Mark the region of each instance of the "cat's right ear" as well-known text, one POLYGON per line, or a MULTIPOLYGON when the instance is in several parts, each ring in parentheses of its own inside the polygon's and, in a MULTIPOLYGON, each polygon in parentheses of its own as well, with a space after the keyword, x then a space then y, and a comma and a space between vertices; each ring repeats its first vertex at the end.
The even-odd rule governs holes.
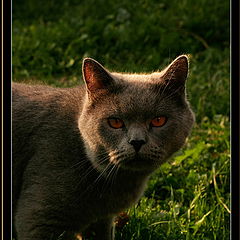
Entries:
POLYGON ((108 89, 113 83, 113 80, 108 71, 99 63, 93 59, 89 58, 85 58, 83 61, 82 68, 83 78, 85 82, 88 92, 92 93, 93 94, 100 92, 98 91, 103 91, 108 89))

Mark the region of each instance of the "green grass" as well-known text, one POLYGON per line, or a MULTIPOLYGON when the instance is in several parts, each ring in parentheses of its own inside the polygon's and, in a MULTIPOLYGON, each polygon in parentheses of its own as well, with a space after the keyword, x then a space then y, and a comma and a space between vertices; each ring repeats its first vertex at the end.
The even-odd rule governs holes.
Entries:
POLYGON ((195 113, 197 121, 185 147, 180 151, 167 163, 162 166, 151 178, 144 196, 138 204, 127 211, 130 217, 129 222, 123 227, 117 229, 116 239, 137 240, 145 239, 154 240, 193 239, 197 240, 224 239, 229 239, 230 226, 230 180, 229 171, 230 167, 229 144, 229 28, 229 2, 216 0, 209 1, 205 0, 162 1, 150 0, 129 1, 125 0, 118 1, 104 0, 95 1, 91 0, 68 0, 62 1, 52 0, 43 5, 40 1, 26 0, 13 0, 13 80, 18 82, 25 81, 36 81, 60 87, 70 87, 81 83, 81 62, 84 57, 93 57, 109 69, 114 71, 147 72, 155 71, 164 67, 179 54, 186 53, 191 55, 189 76, 187 84, 188 90, 188 97, 195 113))

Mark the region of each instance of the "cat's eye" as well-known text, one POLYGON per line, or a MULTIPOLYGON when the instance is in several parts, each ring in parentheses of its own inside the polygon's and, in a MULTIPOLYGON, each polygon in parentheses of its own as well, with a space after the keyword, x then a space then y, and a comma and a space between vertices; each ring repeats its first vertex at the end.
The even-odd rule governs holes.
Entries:
POLYGON ((166 123, 167 119, 165 116, 159 116, 161 117, 156 117, 150 121, 152 122, 149 124, 153 127, 161 127, 166 123))
POLYGON ((123 128, 124 127, 124 123, 123 120, 122 120, 118 118, 109 118, 108 121, 109 126, 116 129, 123 128))

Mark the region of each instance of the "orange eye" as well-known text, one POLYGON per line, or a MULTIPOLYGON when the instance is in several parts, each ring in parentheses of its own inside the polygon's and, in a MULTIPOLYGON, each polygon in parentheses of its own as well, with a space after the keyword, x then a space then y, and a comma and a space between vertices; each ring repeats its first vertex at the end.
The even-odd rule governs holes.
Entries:
POLYGON ((151 125, 151 126, 156 127, 160 127, 164 125, 166 123, 167 119, 166 117, 162 116, 161 117, 157 117, 153 119, 152 118, 151 125))
POLYGON ((108 121, 109 126, 116 129, 124 127, 124 123, 121 119, 115 118, 109 118, 108 121))

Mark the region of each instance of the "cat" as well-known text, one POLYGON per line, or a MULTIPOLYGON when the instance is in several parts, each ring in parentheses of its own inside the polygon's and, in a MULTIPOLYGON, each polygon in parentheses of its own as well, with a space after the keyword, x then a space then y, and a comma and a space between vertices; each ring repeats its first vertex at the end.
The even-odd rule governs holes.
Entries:
POLYGON ((36 240, 75 239, 75 234, 80 233, 83 238, 86 232, 90 233, 89 239, 104 240, 109 240, 114 238, 113 222, 116 215, 137 202, 143 193, 150 175, 175 152, 181 148, 189 135, 194 122, 194 115, 186 98, 185 84, 188 73, 188 59, 187 55, 181 55, 162 71, 145 74, 115 73, 108 70, 92 58, 84 58, 82 66, 84 85, 72 88, 56 88, 47 86, 12 83, 12 143, 13 165, 13 221, 16 240, 36 240))

